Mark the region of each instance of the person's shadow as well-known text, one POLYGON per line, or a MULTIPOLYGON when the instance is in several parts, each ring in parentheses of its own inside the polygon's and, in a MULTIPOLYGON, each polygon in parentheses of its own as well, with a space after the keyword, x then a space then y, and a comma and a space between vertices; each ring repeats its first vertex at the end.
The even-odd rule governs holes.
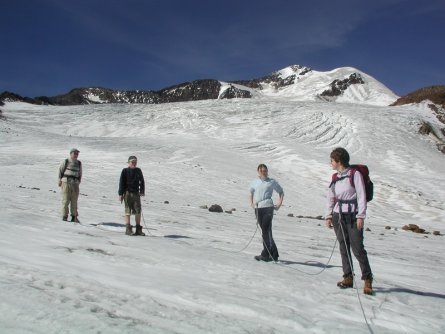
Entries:
POLYGON ((389 288, 385 288, 375 287, 374 285, 373 290, 376 293, 408 293, 421 296, 431 297, 436 298, 445 299, 445 294, 434 293, 432 292, 419 291, 407 288, 399 287, 389 288))
POLYGON ((292 265, 296 264, 297 265, 301 265, 313 267, 324 268, 329 268, 340 267, 342 266, 326 265, 323 263, 316 261, 312 261, 300 262, 285 260, 281 260, 279 261, 281 264, 288 265, 292 265))
POLYGON ((106 222, 99 222, 101 223, 91 224, 93 226, 98 226, 115 227, 126 227, 126 225, 122 223, 106 222))

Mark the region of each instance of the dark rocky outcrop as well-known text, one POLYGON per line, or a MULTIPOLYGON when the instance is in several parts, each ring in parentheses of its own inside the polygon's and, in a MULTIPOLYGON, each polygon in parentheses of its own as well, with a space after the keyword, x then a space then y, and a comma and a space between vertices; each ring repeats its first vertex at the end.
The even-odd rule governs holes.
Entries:
POLYGON ((140 103, 158 103, 158 98, 156 93, 151 91, 117 91, 109 89, 97 87, 92 88, 77 88, 70 91, 69 93, 49 98, 50 104, 59 105, 75 105, 90 104, 113 103, 117 104, 140 103))
POLYGON ((257 79, 247 80, 232 81, 233 83, 245 86, 253 89, 257 89, 262 90, 265 85, 270 85, 276 89, 288 86, 292 84, 297 80, 306 74, 312 71, 311 68, 298 65, 293 65, 289 67, 295 73, 283 79, 279 71, 274 72, 269 75, 257 79))
POLYGON ((180 102, 189 101, 193 101, 211 99, 217 99, 221 85, 219 81, 215 80, 195 80, 197 81, 188 82, 163 89, 157 92, 157 94, 159 97, 159 103, 180 102))
POLYGON ((4 105, 4 102, 24 102, 22 101, 26 98, 11 92, 5 91, 0 94, 0 101, 1 105, 4 105))
POLYGON ((423 122, 420 127, 418 132, 423 135, 429 135, 433 130, 433 129, 430 123, 424 122, 423 122))
POLYGON ((435 127, 430 123, 425 121, 424 121, 420 124, 419 131, 418 129, 419 134, 429 136, 436 142, 436 146, 440 152, 445 153, 445 140, 442 138, 445 137, 445 128, 440 129, 440 130, 435 127))
POLYGON ((223 92, 219 97, 221 99, 243 98, 250 98, 253 96, 252 95, 249 91, 240 89, 232 85, 230 85, 230 87, 223 92))
POLYGON ((335 97, 343 94, 343 93, 346 89, 352 85, 357 84, 363 84, 365 83, 363 79, 360 74, 356 73, 352 73, 349 77, 342 80, 337 79, 333 81, 330 85, 330 89, 324 91, 319 95, 322 97, 335 97))

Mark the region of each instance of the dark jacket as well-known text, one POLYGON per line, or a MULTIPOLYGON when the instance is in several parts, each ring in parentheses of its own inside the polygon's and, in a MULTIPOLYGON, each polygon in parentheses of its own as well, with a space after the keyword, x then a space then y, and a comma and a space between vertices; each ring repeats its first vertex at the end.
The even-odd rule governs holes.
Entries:
POLYGON ((120 197, 126 192, 139 193, 143 195, 145 194, 145 184, 143 174, 140 168, 124 168, 121 173, 119 184, 119 188, 118 193, 120 197))

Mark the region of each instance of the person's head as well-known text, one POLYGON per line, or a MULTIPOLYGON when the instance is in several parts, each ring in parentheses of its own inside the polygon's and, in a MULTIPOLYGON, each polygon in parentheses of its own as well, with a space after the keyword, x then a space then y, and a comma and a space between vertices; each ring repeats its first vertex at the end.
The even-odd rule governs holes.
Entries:
POLYGON ((73 160, 77 160, 78 156, 80 152, 78 149, 74 148, 70 150, 70 158, 73 160))
POLYGON ((130 168, 135 168, 137 164, 137 157, 135 156, 130 156, 128 159, 128 164, 130 168))
POLYGON ((268 175, 268 169, 266 165, 264 164, 259 164, 257 168, 257 171, 260 178, 266 178, 268 175))
POLYGON ((337 147, 331 152, 330 156, 331 160, 331 165, 335 168, 333 169, 337 169, 336 166, 345 168, 349 167, 349 163, 350 159, 349 153, 345 149, 341 147, 337 147))

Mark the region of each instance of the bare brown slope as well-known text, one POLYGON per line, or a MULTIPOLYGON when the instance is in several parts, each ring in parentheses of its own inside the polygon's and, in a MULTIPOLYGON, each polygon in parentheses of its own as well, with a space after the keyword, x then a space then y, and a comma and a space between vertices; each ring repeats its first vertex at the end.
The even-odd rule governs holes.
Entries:
POLYGON ((438 86, 433 86, 422 88, 400 98, 395 102, 391 105, 395 106, 413 103, 418 103, 425 100, 429 100, 436 104, 441 106, 445 108, 445 85, 436 85, 438 86))

